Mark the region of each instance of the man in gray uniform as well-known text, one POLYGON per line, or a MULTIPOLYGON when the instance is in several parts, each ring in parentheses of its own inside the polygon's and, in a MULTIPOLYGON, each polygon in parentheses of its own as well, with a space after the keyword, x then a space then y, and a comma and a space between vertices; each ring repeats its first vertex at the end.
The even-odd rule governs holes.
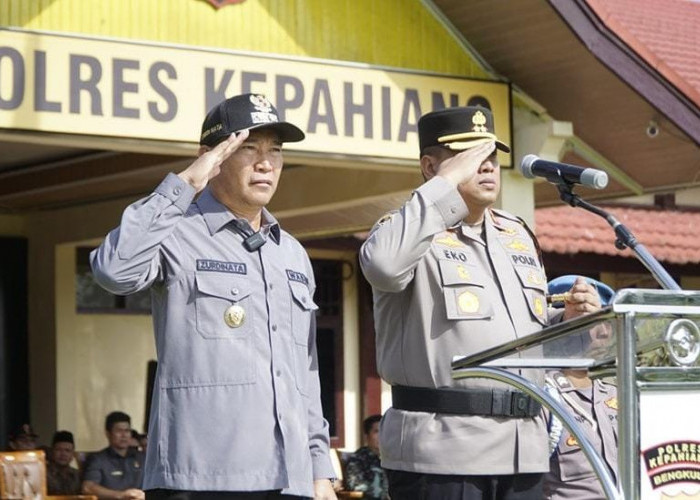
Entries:
POLYGON ((203 122, 198 159, 178 175, 169 174, 151 195, 126 208, 120 224, 90 257, 96 280, 109 291, 124 295, 150 287, 158 364, 151 411, 144 481, 147 498, 309 498, 336 498, 330 481, 335 476, 329 456, 328 424, 322 416, 315 337, 314 275, 304 247, 282 229, 266 208, 277 187, 283 164, 282 143, 302 140, 305 134, 293 124, 279 121, 277 111, 264 95, 246 94, 225 100, 210 111, 203 122))
MULTIPOLYGON (((509 152, 509 147, 495 137, 491 111, 480 107, 463 107, 432 112, 419 119, 418 127, 424 183, 399 210, 380 219, 361 249, 360 262, 365 275, 373 287, 378 369, 383 379, 392 385, 393 406, 384 416, 380 432, 382 466, 388 469, 391 498, 410 499, 542 499, 542 473, 548 470, 547 435, 540 405, 526 395, 510 390, 507 385, 483 379, 452 380, 451 363, 453 356, 471 354, 538 331, 550 321, 545 295, 547 282, 534 237, 521 219, 503 211, 491 209, 499 194, 500 179, 496 148, 509 152)), ((600 308, 591 286, 582 281, 575 284, 563 317, 568 318, 600 308)), ((523 375, 542 385, 541 371, 523 370, 523 375)))

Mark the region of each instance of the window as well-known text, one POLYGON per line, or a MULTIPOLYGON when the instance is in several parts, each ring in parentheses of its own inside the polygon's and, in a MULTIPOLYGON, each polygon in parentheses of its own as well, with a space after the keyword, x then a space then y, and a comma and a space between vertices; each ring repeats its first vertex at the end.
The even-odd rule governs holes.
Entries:
POLYGON ((76 252, 76 275, 75 279, 76 293, 76 310, 80 313, 103 313, 151 314, 150 293, 148 290, 125 296, 111 294, 95 282, 89 262, 89 255, 94 247, 77 247, 76 252))

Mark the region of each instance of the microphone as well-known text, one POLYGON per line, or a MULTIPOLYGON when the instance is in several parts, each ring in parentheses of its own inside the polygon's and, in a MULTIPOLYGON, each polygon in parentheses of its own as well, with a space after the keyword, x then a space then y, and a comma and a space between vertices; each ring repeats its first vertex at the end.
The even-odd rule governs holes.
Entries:
POLYGON ((596 189, 604 189, 608 183, 608 177, 607 173, 601 170, 590 168, 585 168, 568 164, 543 160, 533 154, 529 154, 524 157, 521 162, 520 169, 523 176, 527 178, 543 177, 553 184, 580 184, 584 186, 596 189))

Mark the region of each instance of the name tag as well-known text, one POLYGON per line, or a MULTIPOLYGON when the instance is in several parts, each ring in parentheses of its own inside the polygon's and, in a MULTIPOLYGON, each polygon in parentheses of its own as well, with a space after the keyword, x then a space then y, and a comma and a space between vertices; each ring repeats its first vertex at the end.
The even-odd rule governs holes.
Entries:
POLYGON ((295 271, 287 269, 286 272, 287 275, 289 280, 299 282, 308 285, 308 278, 302 273, 295 271))
POLYGON ((123 476, 123 471, 117 470, 116 470, 109 473, 113 476, 123 476))
POLYGON ((245 263, 227 262, 212 260, 202 260, 198 259, 196 262, 198 271, 224 272, 229 273, 247 275, 247 268, 245 263))

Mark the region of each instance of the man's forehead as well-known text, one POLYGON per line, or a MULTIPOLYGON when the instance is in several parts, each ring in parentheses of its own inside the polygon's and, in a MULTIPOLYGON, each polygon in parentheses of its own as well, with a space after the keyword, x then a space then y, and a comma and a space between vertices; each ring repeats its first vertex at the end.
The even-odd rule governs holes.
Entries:
POLYGON ((251 129, 248 137, 245 142, 250 142, 261 141, 265 140, 277 143, 282 144, 279 133, 272 129, 266 128, 262 128, 258 129, 251 129))

